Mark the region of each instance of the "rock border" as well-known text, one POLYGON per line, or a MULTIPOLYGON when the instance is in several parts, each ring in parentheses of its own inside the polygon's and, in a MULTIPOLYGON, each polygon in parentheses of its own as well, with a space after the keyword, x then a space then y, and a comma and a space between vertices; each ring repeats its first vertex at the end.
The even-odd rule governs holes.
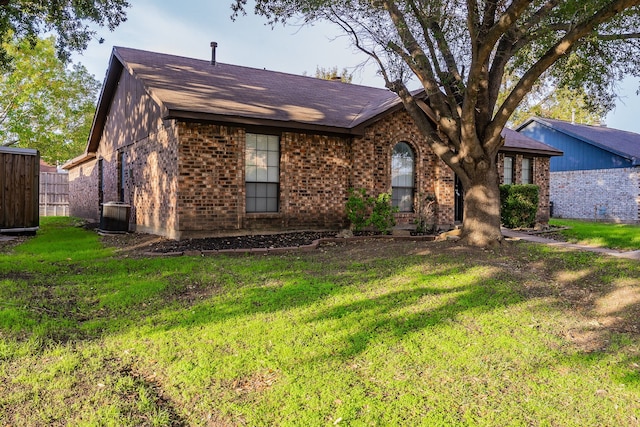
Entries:
POLYGON ((279 254, 295 252, 308 252, 316 250, 321 244, 361 241, 371 239, 403 240, 406 241, 435 241, 437 237, 433 235, 411 236, 403 236, 381 235, 379 236, 363 236, 345 237, 323 238, 314 240, 311 244, 297 246, 270 248, 255 248, 233 249, 207 250, 191 250, 172 252, 154 252, 150 251, 142 252, 142 256, 151 257, 205 256, 228 255, 239 256, 237 255, 268 254, 279 254))

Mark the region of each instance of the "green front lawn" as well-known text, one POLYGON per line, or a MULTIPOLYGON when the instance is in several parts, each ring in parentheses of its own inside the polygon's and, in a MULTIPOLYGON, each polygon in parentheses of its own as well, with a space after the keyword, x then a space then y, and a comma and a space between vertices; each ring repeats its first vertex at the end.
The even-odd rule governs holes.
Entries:
POLYGON ((628 250, 640 250, 640 226, 636 225, 594 222, 575 220, 559 219, 551 219, 550 224, 555 226, 570 227, 569 229, 560 232, 570 242, 617 249, 628 250))
POLYGON ((71 226, 68 219, 44 219, 39 236, 11 249, 0 250, 0 425, 33 425, 390 426, 634 426, 640 420, 640 263, 579 252, 568 252, 523 242, 508 242, 498 251, 471 250, 449 242, 401 242, 374 240, 321 247, 315 252, 234 257, 135 258, 104 247, 96 234, 71 226))

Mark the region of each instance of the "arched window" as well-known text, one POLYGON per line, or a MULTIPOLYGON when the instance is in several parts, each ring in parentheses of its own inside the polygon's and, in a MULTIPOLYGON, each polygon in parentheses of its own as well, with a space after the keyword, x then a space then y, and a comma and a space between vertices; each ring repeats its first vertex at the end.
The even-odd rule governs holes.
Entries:
POLYGON ((392 205, 398 208, 400 212, 413 212, 414 186, 414 153, 410 146, 405 142, 399 142, 393 149, 391 162, 392 186, 392 205))

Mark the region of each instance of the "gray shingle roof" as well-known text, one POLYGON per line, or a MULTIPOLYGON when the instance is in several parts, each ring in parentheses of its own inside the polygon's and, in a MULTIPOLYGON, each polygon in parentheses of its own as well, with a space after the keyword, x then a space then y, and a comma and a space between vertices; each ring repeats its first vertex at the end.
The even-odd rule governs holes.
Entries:
POLYGON ((518 128, 521 129, 525 127, 533 121, 537 122, 544 126, 551 128, 590 144, 630 159, 640 159, 640 134, 601 126, 596 126, 580 124, 574 124, 569 122, 558 120, 534 117, 518 128))
POLYGON ((513 130, 508 128, 502 130, 502 135, 505 139, 505 143, 502 150, 505 151, 510 151, 527 152, 545 154, 552 156, 558 156, 563 154, 562 151, 513 130))

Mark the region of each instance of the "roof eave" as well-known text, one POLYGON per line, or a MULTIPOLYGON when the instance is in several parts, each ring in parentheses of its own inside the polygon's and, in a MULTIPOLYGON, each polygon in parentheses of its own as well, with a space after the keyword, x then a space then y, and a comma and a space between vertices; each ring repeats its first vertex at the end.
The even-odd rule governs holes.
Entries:
POLYGON ((96 156, 95 152, 90 152, 92 153, 85 153, 77 157, 72 159, 66 163, 61 166, 62 169, 69 170, 82 164, 92 160, 96 158, 96 156))
POLYGON ((117 51, 114 47, 98 101, 97 106, 89 136, 86 151, 88 153, 95 153, 97 150, 112 100, 114 96, 121 73, 124 67, 121 59, 118 58, 117 51))
POLYGON ((330 126, 294 121, 287 121, 248 117, 216 114, 173 109, 168 109, 162 119, 170 119, 201 121, 212 122, 233 125, 245 125, 276 128, 301 131, 306 132, 315 132, 344 135, 347 136, 360 135, 359 129, 334 126, 330 126))
POLYGON ((540 156, 545 156, 549 157, 556 156, 561 156, 565 154, 561 151, 557 150, 540 150, 528 148, 508 147, 503 147, 498 151, 502 152, 515 153, 519 153, 536 154, 540 156))

